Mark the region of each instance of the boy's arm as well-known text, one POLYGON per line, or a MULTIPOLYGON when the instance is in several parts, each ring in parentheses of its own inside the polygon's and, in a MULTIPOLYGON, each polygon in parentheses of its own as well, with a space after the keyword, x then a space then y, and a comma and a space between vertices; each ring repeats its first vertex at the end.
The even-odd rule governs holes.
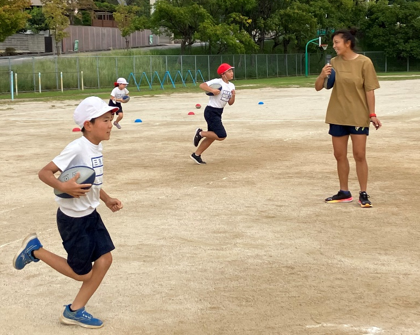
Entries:
POLYGON ((71 179, 66 182, 61 182, 53 175, 60 170, 54 162, 50 162, 43 168, 39 171, 38 175, 41 181, 53 188, 60 190, 60 191, 71 195, 76 198, 83 196, 90 190, 88 189, 83 189, 91 186, 91 184, 79 184, 75 181, 79 178, 80 174, 78 173, 71 179))
POLYGON ((235 101, 235 90, 233 90, 231 91, 232 95, 228 102, 229 105, 232 105, 235 101))
POLYGON ((117 102, 121 102, 124 100, 120 98, 115 98, 112 94, 111 96, 111 100, 115 102, 113 103, 117 102))
POLYGON ((102 188, 100 191, 100 198, 112 212, 114 212, 118 211, 123 208, 121 201, 115 198, 111 198, 102 188))
POLYGON ((221 91, 220 90, 211 88, 206 82, 204 82, 199 85, 199 88, 207 92, 210 92, 214 94, 212 95, 217 95, 221 93, 221 91))

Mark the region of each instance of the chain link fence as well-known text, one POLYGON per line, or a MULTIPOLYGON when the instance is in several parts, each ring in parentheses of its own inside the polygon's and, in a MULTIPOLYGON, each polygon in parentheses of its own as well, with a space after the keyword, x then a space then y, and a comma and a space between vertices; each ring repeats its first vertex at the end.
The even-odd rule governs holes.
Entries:
MULTIPOLYGON (((235 80, 296 76, 305 76, 305 54, 276 54, 244 55, 156 55, 120 56, 53 56, 25 57, 16 58, 12 57, 0 59, 0 94, 11 93, 11 71, 13 71, 14 82, 13 87, 20 92, 40 92, 49 90, 111 89, 116 79, 120 77, 140 79, 141 76, 151 78, 158 76, 162 77, 166 74, 171 74, 176 86, 192 84, 217 77, 216 71, 218 66, 225 62, 235 67, 235 80)), ((420 71, 420 60, 412 58, 400 59, 393 59, 385 56, 384 52, 365 52, 364 54, 372 59, 377 72, 411 72, 420 71)), ((320 72, 325 63, 325 53, 320 52, 315 54, 308 54, 308 73, 314 75, 320 72)), ((146 83, 138 86, 139 90, 151 89, 146 83)), ((161 86, 156 82, 157 87, 161 86)))

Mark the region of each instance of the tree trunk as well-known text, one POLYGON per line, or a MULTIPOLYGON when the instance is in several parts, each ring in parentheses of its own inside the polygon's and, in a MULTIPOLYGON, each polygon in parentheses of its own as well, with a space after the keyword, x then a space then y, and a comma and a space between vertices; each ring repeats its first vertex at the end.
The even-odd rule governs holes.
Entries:
POLYGON ((60 56, 61 55, 60 44, 61 41, 56 41, 56 52, 57 56, 60 56))
POLYGON ((181 41, 181 47, 180 54, 183 55, 184 55, 186 46, 186 41, 187 40, 183 39, 181 41))
POLYGON ((287 53, 289 43, 290 45, 290 40, 285 38, 283 38, 283 51, 286 55, 287 53))

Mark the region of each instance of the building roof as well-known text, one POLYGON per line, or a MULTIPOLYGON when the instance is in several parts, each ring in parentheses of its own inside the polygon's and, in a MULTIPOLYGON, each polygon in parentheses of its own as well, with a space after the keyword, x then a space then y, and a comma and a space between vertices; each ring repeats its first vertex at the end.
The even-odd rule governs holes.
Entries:
POLYGON ((40 0, 31 0, 32 5, 35 6, 43 6, 40 0))

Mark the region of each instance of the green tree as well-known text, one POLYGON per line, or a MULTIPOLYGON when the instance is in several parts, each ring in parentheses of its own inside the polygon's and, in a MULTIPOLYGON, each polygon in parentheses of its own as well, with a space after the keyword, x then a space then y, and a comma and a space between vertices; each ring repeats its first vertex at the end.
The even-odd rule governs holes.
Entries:
POLYGON ((140 15, 138 16, 144 16, 148 18, 150 18, 151 10, 150 0, 126 0, 126 4, 129 6, 135 6, 139 8, 138 14, 140 15))
POLYGON ((242 29, 238 25, 222 23, 217 25, 213 22, 208 20, 201 24, 195 36, 199 40, 208 42, 208 51, 210 55, 214 53, 219 54, 229 51, 240 54, 246 53, 246 51, 255 50, 256 46, 251 37, 242 29))
POLYGON ((252 3, 248 3, 247 10, 242 14, 248 17, 250 24, 246 27, 244 27, 257 45, 259 46, 260 50, 264 50, 264 43, 267 36, 271 32, 270 19, 275 12, 284 8, 287 8, 287 4, 289 0, 259 0, 252 3))
POLYGON ((115 1, 117 3, 115 4, 107 2, 100 2, 96 1, 95 4, 96 8, 103 11, 112 12, 116 11, 116 10, 118 3, 119 2, 115 1))
POLYGON ((36 33, 40 31, 47 30, 49 29, 48 25, 47 25, 45 16, 44 15, 41 7, 34 7, 26 12, 30 15, 30 19, 27 21, 26 30, 30 30, 36 33))
POLYGON ((299 47, 302 43, 306 43, 308 39, 312 39, 317 27, 317 22, 313 15, 310 12, 308 5, 296 2, 287 8, 279 10, 273 13, 270 18, 267 19, 267 28, 269 31, 267 38, 272 39, 273 41, 273 50, 278 46, 282 45, 284 53, 288 53, 290 43, 299 47))
POLYGON ((3 42, 7 37, 12 35, 26 26, 26 23, 30 16, 27 12, 23 11, 31 6, 30 0, 15 0, 11 1, 7 0, 0 0, 0 42, 3 42))
POLYGON ((43 12, 46 18, 47 24, 55 40, 56 45, 56 49, 57 55, 61 55, 60 48, 60 44, 64 38, 68 36, 68 33, 64 31, 69 25, 69 20, 66 14, 68 8, 65 0, 40 0, 43 4, 43 12))
POLYGON ((151 17, 151 21, 154 32, 159 33, 161 30, 169 36, 173 36, 174 39, 181 39, 181 54, 185 53, 186 48, 194 44, 196 40, 197 33, 201 24, 207 21, 212 21, 212 17, 210 15, 204 8, 193 1, 189 0, 177 0, 173 1, 169 0, 158 0, 155 6, 155 10, 151 17))
POLYGON ((119 29, 123 38, 125 38, 126 45, 126 49, 129 50, 129 37, 132 33, 136 31, 145 29, 148 25, 148 20, 145 16, 140 14, 141 12, 141 8, 136 6, 131 6, 119 5, 113 15, 119 29))
POLYGON ((200 0, 196 2, 201 5, 210 15, 213 19, 207 20, 199 25, 199 28, 195 35, 196 38, 202 41, 208 42, 207 47, 210 54, 215 53, 220 54, 228 51, 238 53, 254 52, 257 48, 251 37, 244 28, 249 26, 251 20, 246 16, 241 13, 255 5, 255 0, 200 0))
POLYGON ((82 20, 82 10, 87 11, 93 14, 93 10, 97 8, 96 7, 95 4, 93 0, 65 0, 67 7, 66 5, 66 10, 65 12, 69 19, 71 25, 75 25, 75 19, 82 20))
POLYGON ((362 27, 364 34, 364 38, 368 46, 380 50, 384 50, 388 56, 399 57, 404 57, 412 56, 420 59, 420 42, 419 38, 420 32, 420 3, 402 0, 397 0, 390 5, 385 1, 381 1, 375 4, 369 6, 366 20, 362 27))

